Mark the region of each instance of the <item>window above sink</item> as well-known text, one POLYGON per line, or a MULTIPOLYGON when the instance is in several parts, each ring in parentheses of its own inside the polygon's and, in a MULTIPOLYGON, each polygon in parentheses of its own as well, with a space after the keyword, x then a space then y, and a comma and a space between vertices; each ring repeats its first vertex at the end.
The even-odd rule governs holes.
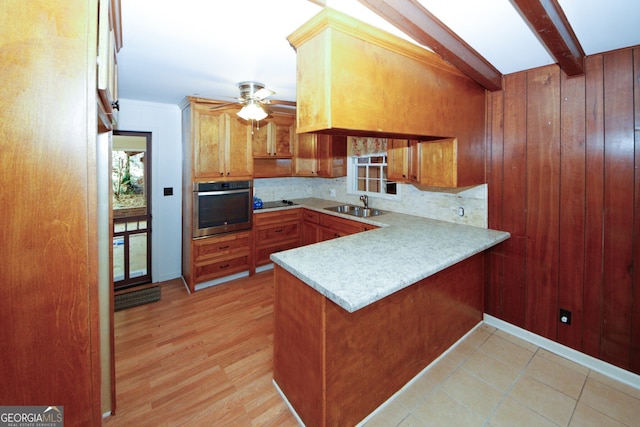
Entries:
POLYGON ((378 153, 374 154, 348 157, 347 178, 347 190, 349 194, 362 195, 366 195, 375 198, 382 198, 396 200, 400 200, 400 185, 394 181, 388 180, 387 169, 387 158, 386 153, 378 153))

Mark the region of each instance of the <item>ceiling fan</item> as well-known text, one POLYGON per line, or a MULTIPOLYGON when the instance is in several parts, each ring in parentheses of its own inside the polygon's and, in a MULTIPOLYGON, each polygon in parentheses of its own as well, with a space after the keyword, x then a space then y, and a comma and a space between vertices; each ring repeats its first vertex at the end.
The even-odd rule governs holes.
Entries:
POLYGON ((240 97, 236 98, 238 103, 226 103, 212 107, 211 110, 227 108, 240 104, 244 107, 236 114, 247 121, 259 121, 265 118, 274 111, 268 105, 280 105, 286 108, 291 107, 295 107, 297 103, 290 101, 267 99, 276 92, 265 88, 264 84, 251 81, 244 81, 237 84, 240 91, 240 97))

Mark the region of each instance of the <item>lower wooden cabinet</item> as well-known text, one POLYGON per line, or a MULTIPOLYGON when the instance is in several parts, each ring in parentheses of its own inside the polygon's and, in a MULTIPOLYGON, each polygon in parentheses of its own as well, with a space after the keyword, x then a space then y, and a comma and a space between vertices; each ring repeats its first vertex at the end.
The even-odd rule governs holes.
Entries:
POLYGON ((320 241, 328 240, 377 228, 377 226, 372 225, 327 214, 320 214, 320 241))
POLYGON ((301 245, 301 209, 291 209, 289 210, 284 210, 260 213, 254 214, 254 246, 255 266, 257 267, 271 263, 270 256, 272 253, 294 248, 301 245))
POLYGON ((320 240, 320 224, 319 226, 320 213, 309 209, 304 209, 302 215, 302 246, 307 245, 319 242, 320 240))
POLYGON ((252 231, 243 231, 211 237, 191 240, 190 274, 183 274, 191 291, 196 291, 196 285, 246 271, 253 275, 255 268, 272 263, 269 256, 273 253, 373 229, 378 227, 368 224, 308 209, 295 208, 254 214, 254 227, 252 231))
POLYGON ((250 270, 252 263, 252 258, 251 231, 246 231, 242 232, 230 233, 218 236, 192 240, 192 265, 190 279, 188 285, 192 292, 197 284, 205 282, 238 273, 250 270))
POLYGON ((378 228, 377 226, 328 214, 320 213, 316 211, 305 209, 302 215, 302 245, 311 244, 344 236, 378 228))

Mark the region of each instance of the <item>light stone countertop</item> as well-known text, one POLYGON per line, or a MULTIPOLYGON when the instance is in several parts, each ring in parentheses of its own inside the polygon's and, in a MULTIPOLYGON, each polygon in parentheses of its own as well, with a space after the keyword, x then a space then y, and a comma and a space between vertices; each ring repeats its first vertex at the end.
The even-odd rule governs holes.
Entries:
POLYGON ((499 231, 385 211, 383 215, 365 219, 329 211, 324 208, 342 204, 341 202, 314 198, 294 199, 298 206, 270 209, 262 209, 255 213, 284 209, 305 208, 379 226, 380 228, 272 254, 271 260, 349 312, 353 312, 438 272, 458 262, 483 251, 509 238, 509 232, 499 231))

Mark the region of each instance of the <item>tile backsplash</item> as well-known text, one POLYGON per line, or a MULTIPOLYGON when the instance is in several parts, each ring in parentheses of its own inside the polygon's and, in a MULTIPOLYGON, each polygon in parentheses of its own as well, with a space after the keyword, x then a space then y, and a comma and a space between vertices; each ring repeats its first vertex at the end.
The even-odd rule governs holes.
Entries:
MULTIPOLYGON (((444 191, 422 191, 409 184, 400 184, 401 200, 392 200, 370 197, 370 206, 380 209, 463 224, 486 228, 488 223, 487 190, 486 184, 452 192, 444 191), (460 208, 464 210, 464 216, 459 216, 460 208)), ((334 200, 338 203, 360 204, 359 195, 347 194, 347 187, 346 178, 304 178, 292 177, 290 178, 266 178, 254 180, 254 194, 264 201, 313 197, 330 200, 334 200), (335 198, 331 193, 335 190, 335 198)))

